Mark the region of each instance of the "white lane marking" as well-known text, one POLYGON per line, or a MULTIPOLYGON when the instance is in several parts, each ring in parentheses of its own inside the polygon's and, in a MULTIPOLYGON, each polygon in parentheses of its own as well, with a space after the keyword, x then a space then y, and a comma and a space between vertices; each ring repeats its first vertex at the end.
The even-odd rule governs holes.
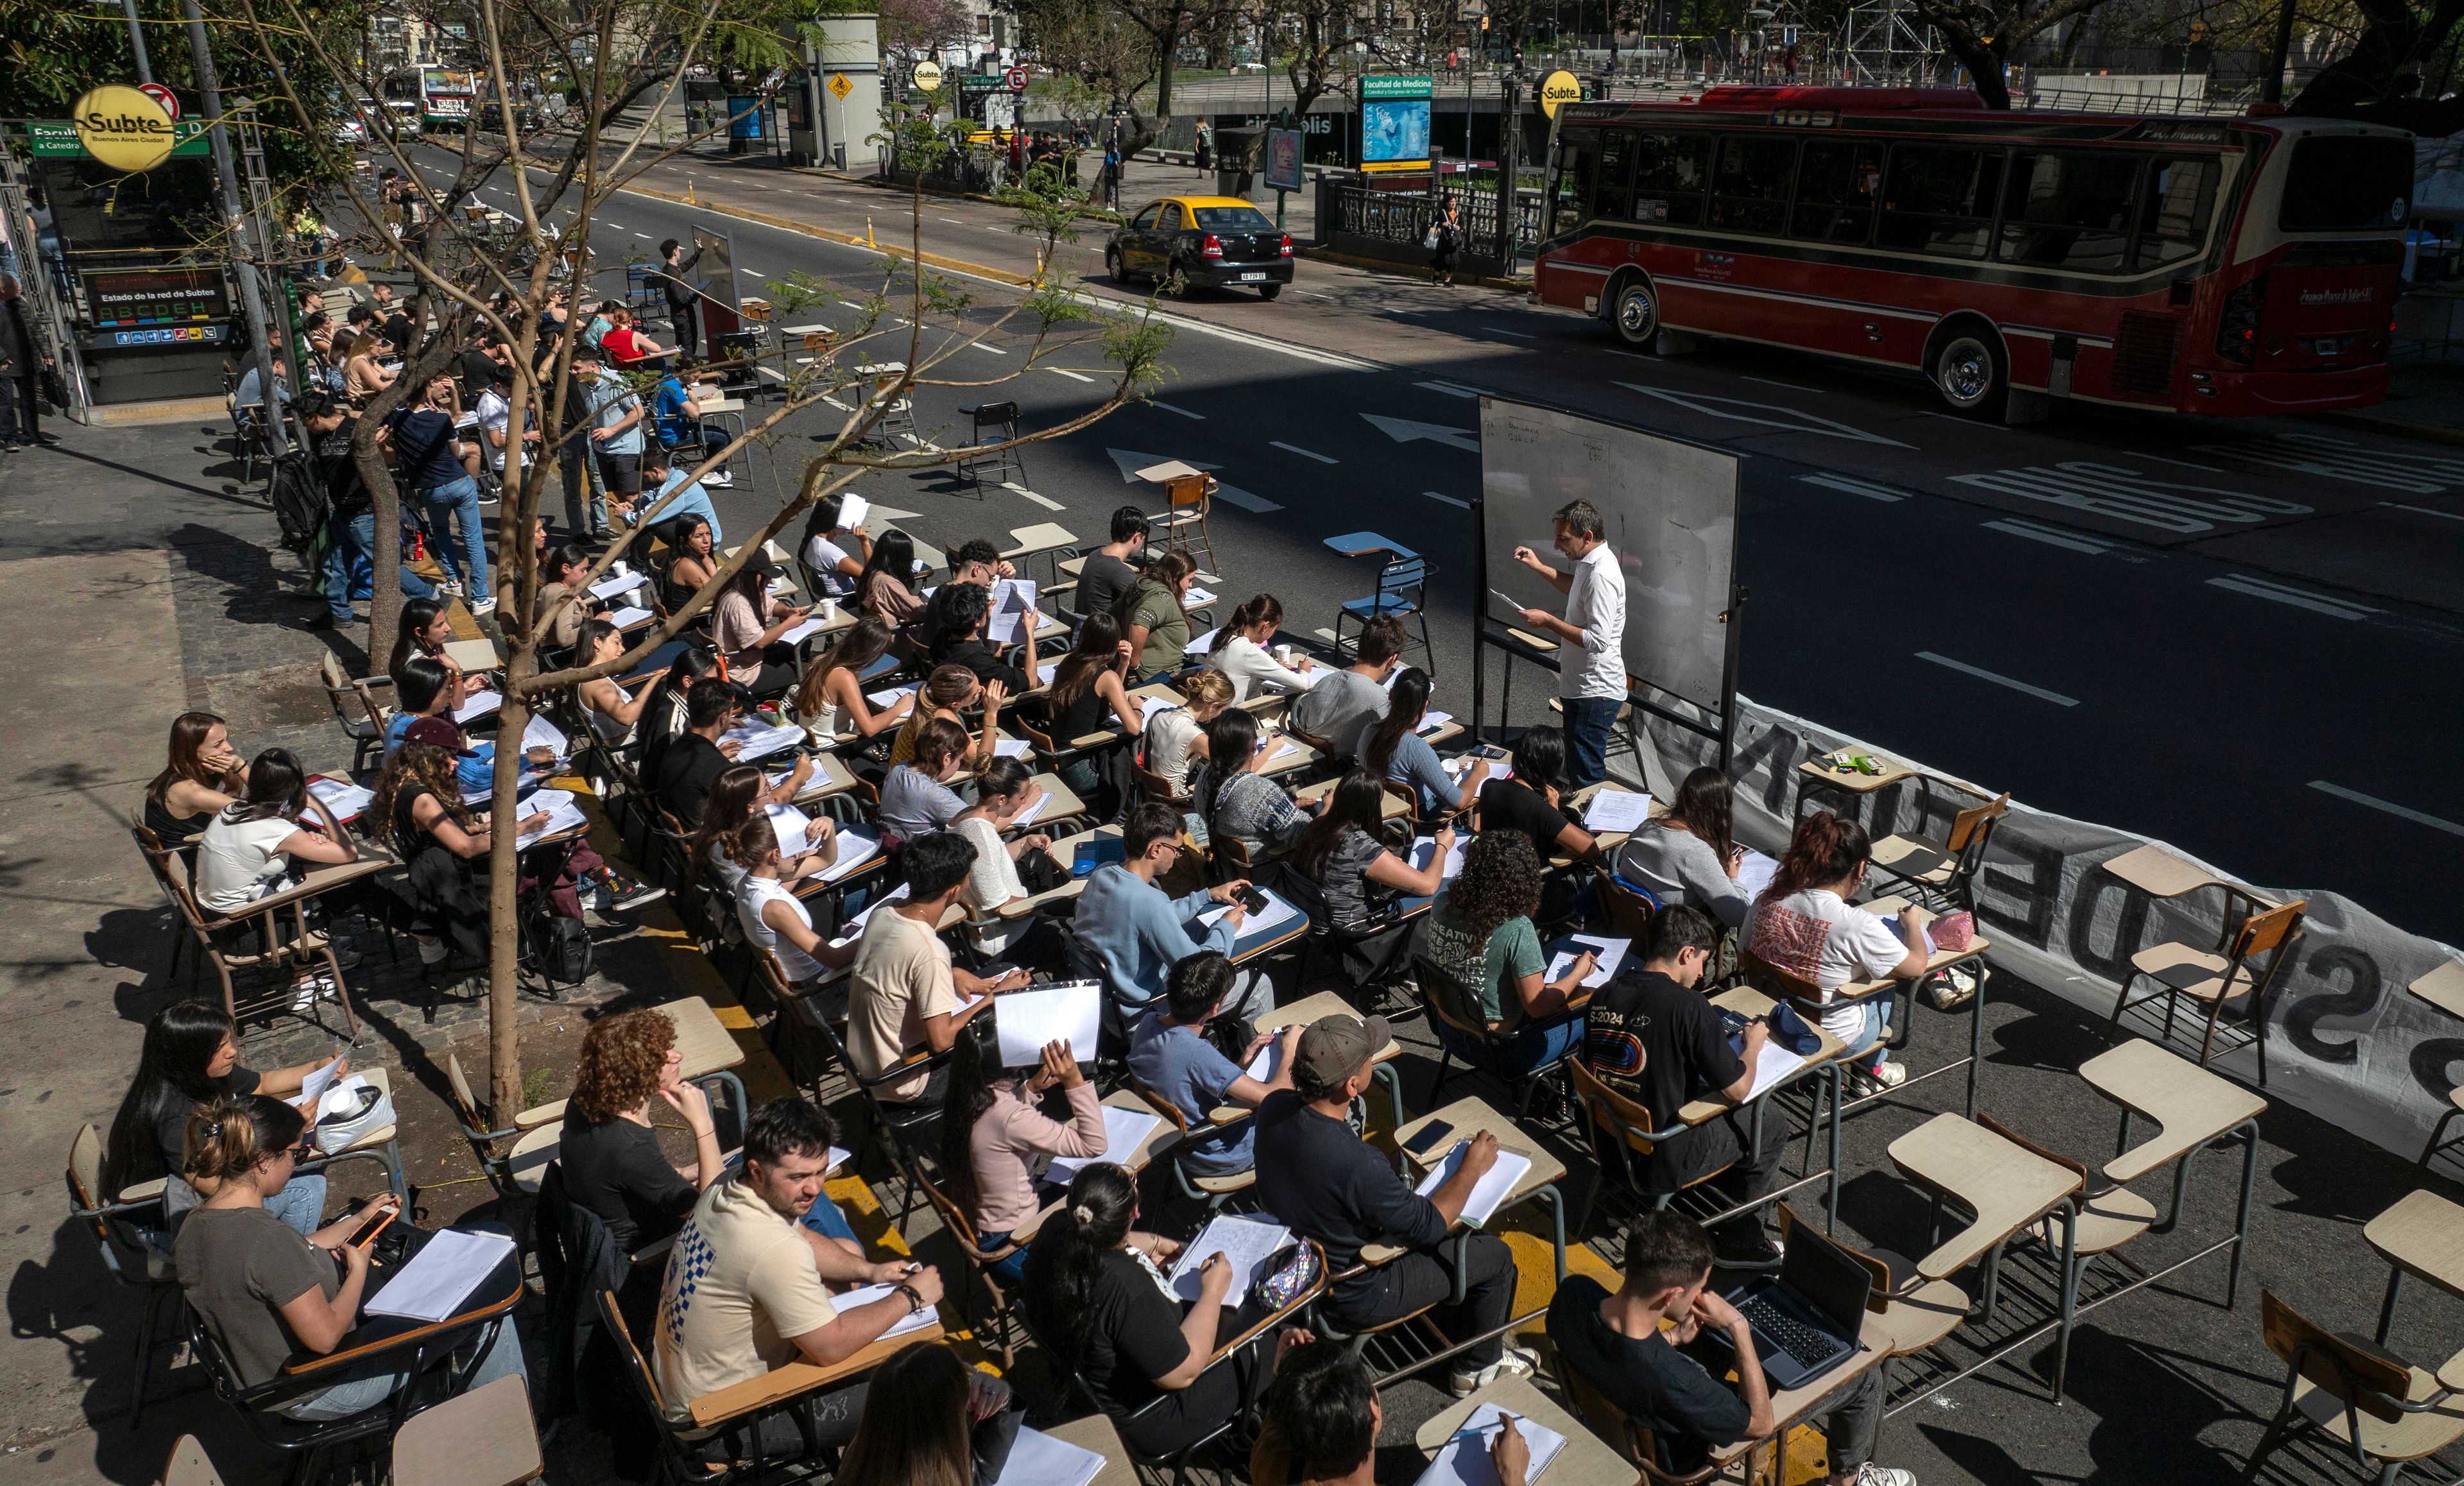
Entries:
POLYGON ((1286 509, 1279 504, 1265 499, 1235 486, 1220 484, 1211 498, 1260 514, 1268 514, 1286 509))
POLYGON ((1331 465, 1339 464, 1339 460, 1281 441, 1269 441, 1269 447, 1274 448, 1319 462, 1331 465))
POLYGON ((2211 454, 2246 468, 2279 470, 2420 494, 2432 494, 2464 481, 2464 457, 2373 448, 2341 437, 2305 431, 2282 433, 2240 443, 2194 445, 2194 451, 2211 454))
POLYGON ((1816 395, 1828 395, 1826 389, 1814 388, 1794 383, 1743 374, 1739 374, 1741 380, 1751 382, 1793 391, 1811 393, 1816 395))
POLYGON ((2464 514, 2446 512, 2401 503, 2383 501, 2379 505, 2390 509, 2395 509, 2420 514, 2439 517, 2452 520, 2464 521, 2464 514))
POLYGON ((1413 383, 1416 387, 1464 400, 1475 400, 1481 395, 1476 389, 1444 381, 1422 381, 1413 383))
POLYGON ((1907 493, 1889 487, 1840 475, 1818 473, 1797 476, 1799 481, 1883 502, 1899 502, 1909 498, 1907 493))
POLYGON ((611 219, 607 219, 604 224, 607 227, 620 229, 625 229, 623 224, 615 222, 611 219))
POLYGON ((967 348, 1000 356, 1009 356, 1009 352, 999 347, 994 346, 980 340, 964 342, 967 348))
POLYGON ((1001 235, 1013 235, 1012 229, 990 226, 983 226, 981 229, 1001 235))
POLYGON ((1433 491, 1426 491, 1421 492, 1425 497, 1464 510, 1471 509, 1469 502, 1433 491))
POLYGON ((1479 328, 1487 333, 1510 337, 1517 339, 1538 339, 1531 334, 1517 332, 1499 327, 1484 325, 1479 328))
POLYGON ((1478 453, 1481 448, 1477 431, 1363 413, 1361 416, 1398 444, 1423 440, 1441 443, 1459 449, 1478 453))
POLYGON ((1095 379, 1084 375, 1065 368, 1046 366, 1042 369, 1083 382, 1092 383, 1095 379))
POLYGON ((1984 527, 2047 544, 2090 555, 2101 555, 2109 550, 2111 544, 2090 539, 2015 519, 1983 522, 1984 527))
POLYGON ((2227 472, 2218 467, 2195 463, 2140 451, 2132 456, 2200 470, 2209 473, 2222 473, 2227 472))
POLYGON ((1151 405, 1195 421, 1205 421, 1206 416, 1159 400, 1151 400, 1151 405))
MULTIPOLYGON (((1164 456, 1110 447, 1105 450, 1115 462, 1124 483, 1137 483, 1137 471, 1165 462, 1164 456)), ((1219 465, 1195 460, 1180 460, 1191 468, 1200 471, 1214 470, 1222 468, 1219 465)))
POLYGON ((649 234, 637 230, 634 230, 629 234, 644 240, 649 240, 649 234))
POLYGON ((1048 510, 1058 511, 1067 509, 1061 503, 1050 499, 1014 481, 1003 481, 1001 486, 1048 510))
POLYGON ((2080 705, 2076 699, 1928 651, 1917 652, 1918 658, 2065 707, 2080 705))
POLYGON ((937 216, 938 220, 958 225, 972 225, 961 219, 945 216, 937 216))
POLYGON ((1331 301, 1332 296, 1309 291, 1299 291, 1298 293, 1305 296, 1331 301))
POLYGON ((2347 621, 2359 621, 2384 611, 2345 601, 2316 594, 2248 575, 2234 574, 2226 577, 2207 579, 2209 585, 2311 610, 2347 621))
POLYGON ((1951 481, 1989 491, 2096 514, 2105 517, 2187 535, 2213 531, 2218 522, 2256 524, 2276 515, 2309 514, 2312 508, 2293 502, 2244 493, 2221 488, 2156 480, 2134 470, 2085 461, 2067 461, 2060 464, 1952 475, 1951 481))
POLYGON ((2323 780, 2312 780, 2307 787, 2457 836, 2464 836, 2464 825, 2418 811, 2323 780))
POLYGON ((1913 446, 1822 417, 1779 405, 1688 391, 1683 392, 1620 382, 1616 384, 1648 397, 1660 399, 1706 416, 1793 432, 1837 438, 1905 448, 1913 446))

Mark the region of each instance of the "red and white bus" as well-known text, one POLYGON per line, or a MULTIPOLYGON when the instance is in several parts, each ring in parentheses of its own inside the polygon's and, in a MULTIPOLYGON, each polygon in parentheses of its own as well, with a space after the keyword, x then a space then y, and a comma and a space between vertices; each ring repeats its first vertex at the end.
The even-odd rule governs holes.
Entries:
POLYGON ((2363 405, 2380 402, 2414 173, 2411 136, 2390 128, 2293 117, 2153 118, 1989 110, 1968 90, 1716 87, 1696 101, 1573 103, 1558 109, 1536 285, 1542 300, 1604 317, 1628 344, 1650 348, 1665 330, 1783 345, 1922 371, 1954 410, 1987 416, 2039 416, 2049 396, 2227 417, 2363 405))

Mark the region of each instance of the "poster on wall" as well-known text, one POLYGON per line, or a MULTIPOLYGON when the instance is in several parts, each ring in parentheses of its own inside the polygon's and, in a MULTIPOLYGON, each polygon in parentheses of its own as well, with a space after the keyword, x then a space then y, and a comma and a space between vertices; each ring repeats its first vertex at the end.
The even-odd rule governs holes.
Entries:
POLYGON ((1366 172, 1422 170, 1428 169, 1432 85, 1429 76, 1376 75, 1361 77, 1361 169, 1366 172))
POLYGON ((1298 129, 1270 128, 1266 132, 1266 164, 1264 184, 1270 189, 1296 191, 1304 189, 1303 136, 1298 129))

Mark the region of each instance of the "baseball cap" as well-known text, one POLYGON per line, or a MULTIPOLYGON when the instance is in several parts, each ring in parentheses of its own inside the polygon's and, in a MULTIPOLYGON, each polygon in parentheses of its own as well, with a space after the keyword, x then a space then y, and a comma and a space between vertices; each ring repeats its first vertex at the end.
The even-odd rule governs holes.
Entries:
POLYGON ((462 756, 474 756, 465 748, 462 733, 456 725, 444 717, 430 716, 415 720, 405 731, 403 741, 439 747, 462 756))
POLYGON ((1312 1023, 1301 1034, 1296 1054, 1295 1071, 1301 1081, 1323 1089, 1338 1085, 1390 1040, 1389 1022, 1381 1016, 1359 1017, 1336 1014, 1312 1023))

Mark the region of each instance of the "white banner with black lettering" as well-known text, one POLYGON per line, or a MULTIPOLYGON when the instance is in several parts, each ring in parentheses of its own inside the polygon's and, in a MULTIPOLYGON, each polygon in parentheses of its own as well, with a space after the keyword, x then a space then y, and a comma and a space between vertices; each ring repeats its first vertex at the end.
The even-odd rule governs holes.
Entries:
MULTIPOLYGON (((2305 937, 2272 994, 2266 1092, 2412 1160, 2464 1076, 2464 1025, 2406 990, 2457 951, 2404 930, 2336 893, 2250 885, 2275 901, 2306 898, 2305 937)), ((1980 928, 1995 942, 1990 960, 2033 984, 2064 996, 2099 1019, 2110 1016, 2132 952, 2169 940, 2211 950, 2221 934, 2221 893, 2197 891, 2179 900, 2157 900, 2099 868, 2101 863, 2148 841, 2124 830, 2035 811, 2014 798, 1995 835, 1975 888, 1980 928)), ((1796 813, 1802 761, 1845 746, 1921 769, 1921 763, 1740 697, 1732 767, 1739 838, 1775 855, 1784 846, 1796 813)), ((1974 801, 1913 776, 1872 792, 1861 818, 1875 839, 1904 829, 1942 839, 1955 811, 1974 801)), ((1663 800, 1688 771, 1716 759, 1716 741, 1638 712, 1653 754, 1644 760, 1645 783, 1663 800)), ((2195 1059, 2206 1016, 2188 1002, 2175 1029, 2174 1049, 2195 1059)), ((2255 1055, 2245 1045, 2212 1064, 2246 1082, 2255 1082, 2255 1055)), ((2133 994, 2152 989, 2143 976, 2133 994)))

